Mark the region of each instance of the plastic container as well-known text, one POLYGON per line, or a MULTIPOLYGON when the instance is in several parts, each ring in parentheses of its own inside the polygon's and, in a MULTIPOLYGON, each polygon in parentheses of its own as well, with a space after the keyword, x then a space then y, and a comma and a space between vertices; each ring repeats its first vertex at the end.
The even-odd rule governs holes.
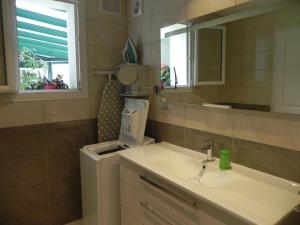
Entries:
POLYGON ((219 168, 222 170, 227 170, 231 169, 231 165, 230 152, 228 149, 222 149, 220 153, 220 159, 219 168))

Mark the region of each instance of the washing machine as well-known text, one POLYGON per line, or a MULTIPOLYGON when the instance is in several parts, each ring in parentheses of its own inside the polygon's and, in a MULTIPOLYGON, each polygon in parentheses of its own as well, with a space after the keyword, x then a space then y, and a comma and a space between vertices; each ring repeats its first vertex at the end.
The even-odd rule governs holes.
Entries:
POLYGON ((122 114, 122 120, 120 130, 119 140, 96 144, 83 147, 80 151, 81 183, 82 199, 82 221, 83 225, 120 225, 120 209, 119 164, 119 158, 116 152, 129 150, 134 147, 155 143, 153 139, 144 136, 144 134, 149 106, 149 101, 141 99, 133 99, 127 98, 125 101, 125 105, 122 114))

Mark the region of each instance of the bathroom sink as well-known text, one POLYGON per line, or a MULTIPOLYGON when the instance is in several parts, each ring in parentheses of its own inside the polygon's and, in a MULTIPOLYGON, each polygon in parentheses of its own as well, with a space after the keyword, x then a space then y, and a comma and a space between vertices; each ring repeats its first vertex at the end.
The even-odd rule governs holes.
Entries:
POLYGON ((223 171, 218 168, 212 166, 207 164, 205 165, 203 164, 202 168, 199 173, 195 176, 188 177, 187 180, 197 185, 201 185, 212 188, 224 187, 225 186, 230 185, 238 181, 238 178, 234 175, 228 171, 223 171))
POLYGON ((219 161, 217 158, 214 162, 203 163, 207 156, 184 148, 166 143, 161 143, 143 147, 138 147, 131 150, 118 153, 122 158, 139 166, 148 173, 158 177, 188 193, 198 199, 207 201, 215 205, 230 214, 242 219, 246 224, 269 225, 279 224, 277 223, 292 211, 296 206, 300 204, 300 185, 286 180, 232 163, 233 169, 226 171, 221 171, 218 166, 219 161))
POLYGON ((209 163, 203 163, 204 159, 196 159, 188 156, 184 156, 180 153, 172 152, 161 151, 156 154, 149 154, 147 161, 157 168, 164 171, 169 173, 181 179, 183 179, 196 185, 201 185, 212 188, 221 187, 231 184, 237 181, 238 179, 236 175, 234 175, 228 171, 223 171, 209 163), (164 159, 168 159, 167 161, 164 159))

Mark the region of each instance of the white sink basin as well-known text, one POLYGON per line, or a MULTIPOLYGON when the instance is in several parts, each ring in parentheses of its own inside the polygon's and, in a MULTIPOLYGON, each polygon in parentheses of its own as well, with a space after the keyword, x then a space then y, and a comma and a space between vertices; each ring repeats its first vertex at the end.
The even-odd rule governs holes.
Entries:
POLYGON ((205 171, 202 176, 201 171, 203 171, 204 160, 197 159, 174 152, 165 152, 161 151, 158 158, 157 155, 149 155, 147 161, 157 168, 159 168, 171 174, 194 184, 201 185, 213 188, 219 187, 223 187, 238 181, 238 177, 234 175, 228 171, 222 171, 217 167, 213 166, 211 162, 205 163, 206 167, 205 171))

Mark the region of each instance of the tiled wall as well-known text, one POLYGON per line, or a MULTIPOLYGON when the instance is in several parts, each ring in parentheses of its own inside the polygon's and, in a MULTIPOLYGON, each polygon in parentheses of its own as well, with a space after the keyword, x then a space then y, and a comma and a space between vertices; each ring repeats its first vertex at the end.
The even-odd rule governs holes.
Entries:
POLYGON ((157 139, 157 141, 164 141, 194 150, 199 150, 202 146, 206 145, 209 140, 214 140, 215 144, 215 156, 219 157, 220 149, 225 148, 230 150, 232 162, 242 165, 289 180, 300 183, 300 171, 299 167, 300 163, 300 151, 277 147, 270 145, 263 144, 251 141, 246 141, 242 139, 234 138, 222 135, 176 125, 172 125, 164 122, 148 121, 147 131, 147 135, 157 139))
POLYGON ((101 13, 99 7, 99 0, 85 0, 86 10, 87 40, 87 59, 89 87, 89 97, 85 99, 64 100, 44 101, 22 102, 12 102, 9 95, 0 94, 0 127, 9 127, 65 121, 95 118, 99 104, 100 99, 100 95, 108 79, 103 76, 95 76, 94 70, 114 70, 116 66, 121 63, 121 53, 127 36, 126 21, 125 3, 122 4, 123 7, 121 16, 115 16, 101 13))
POLYGON ((99 9, 99 0, 86 0, 87 50, 89 89, 89 97, 85 99, 45 101, 11 102, 9 95, 0 94, 0 225, 63 225, 81 218, 81 202, 79 164, 79 148, 85 145, 97 142, 96 122, 95 120, 102 91, 107 81, 106 77, 94 75, 93 70, 113 70, 121 61, 121 51, 127 36, 125 5, 123 1, 122 16, 114 16, 101 13, 99 9))
POLYGON ((80 168, 79 161, 79 150, 82 146, 96 142, 96 137, 97 133, 95 120, 83 120, 66 122, 9 128, 0 128, 0 224, 5 225, 63 225, 81 218, 80 168))
POLYGON ((236 110, 227 110, 208 108, 196 105, 192 105, 181 103, 168 103, 168 110, 163 110, 160 100, 157 98, 152 103, 150 118, 157 121, 185 127, 208 132, 222 135, 234 138, 242 139, 284 148, 300 151, 300 115, 277 114, 273 113, 236 110))

